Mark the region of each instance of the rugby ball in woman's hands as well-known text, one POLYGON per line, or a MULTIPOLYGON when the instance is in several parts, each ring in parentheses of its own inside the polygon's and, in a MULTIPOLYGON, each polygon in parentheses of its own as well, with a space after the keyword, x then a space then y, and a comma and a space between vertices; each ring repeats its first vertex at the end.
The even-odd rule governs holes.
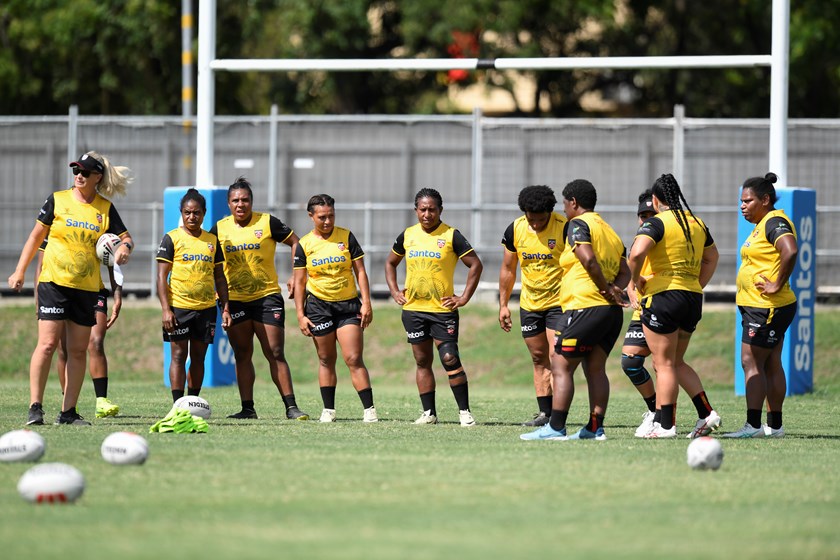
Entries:
POLYGON ((96 254, 100 261, 106 266, 113 266, 115 263, 115 259, 114 255, 121 242, 120 238, 116 235, 112 233, 104 233, 98 238, 96 246, 96 254))
POLYGON ((101 446, 101 455, 106 462, 116 465, 136 465, 143 464, 147 458, 149 453, 147 441, 140 435, 130 432, 115 432, 106 437, 101 446))
POLYGON ((184 396, 177 400, 173 405, 173 407, 188 409, 192 415, 205 419, 209 419, 211 415, 211 408, 208 402, 203 398, 196 396, 184 396))
POLYGON ((45 442, 43 438, 39 433, 25 429, 21 429, 8 432, 0 436, 0 461, 7 462, 34 462, 39 460, 43 456, 45 449, 45 442))
POLYGON ((80 471, 73 466, 62 463, 44 463, 32 467, 23 474, 18 483, 18 491, 25 500, 34 503, 72 503, 81 496, 85 487, 84 477, 80 471))

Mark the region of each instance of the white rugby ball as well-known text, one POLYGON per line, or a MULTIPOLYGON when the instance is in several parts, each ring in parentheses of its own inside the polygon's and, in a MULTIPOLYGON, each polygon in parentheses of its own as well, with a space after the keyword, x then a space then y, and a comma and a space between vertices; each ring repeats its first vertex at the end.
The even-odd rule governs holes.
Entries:
POLYGON ((32 467, 23 474, 18 483, 18 491, 25 500, 34 503, 72 503, 81 496, 85 487, 85 479, 81 472, 73 466, 62 463, 44 463, 32 467))
POLYGON ((96 242, 96 254, 100 261, 106 266, 113 266, 115 263, 115 259, 114 254, 121 243, 120 237, 112 233, 103 233, 96 242))
POLYGON ((205 419, 209 419, 211 415, 211 408, 208 402, 203 398, 196 396, 184 396, 177 400, 173 405, 173 407, 188 409, 192 415, 205 419))
POLYGON ((106 462, 116 465, 137 465, 142 464, 146 461, 149 452, 147 441, 141 436, 132 432, 115 432, 106 437, 101 446, 101 455, 106 462))
POLYGON ((719 469, 722 463, 724 454, 723 449, 720 443, 717 439, 708 436, 704 436, 692 440, 687 449, 687 463, 691 468, 699 470, 715 470, 719 469))
POLYGON ((45 449, 45 441, 39 433, 25 429, 21 429, 8 432, 0 436, 0 461, 7 462, 34 462, 39 460, 43 456, 45 449))

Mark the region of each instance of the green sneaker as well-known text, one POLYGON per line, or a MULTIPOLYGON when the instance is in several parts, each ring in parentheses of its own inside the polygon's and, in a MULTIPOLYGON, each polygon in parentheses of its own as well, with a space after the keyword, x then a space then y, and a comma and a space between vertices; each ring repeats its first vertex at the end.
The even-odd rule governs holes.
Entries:
POLYGON ((117 416, 120 410, 119 406, 113 403, 107 397, 98 397, 96 400, 96 406, 95 417, 98 418, 113 417, 117 416))

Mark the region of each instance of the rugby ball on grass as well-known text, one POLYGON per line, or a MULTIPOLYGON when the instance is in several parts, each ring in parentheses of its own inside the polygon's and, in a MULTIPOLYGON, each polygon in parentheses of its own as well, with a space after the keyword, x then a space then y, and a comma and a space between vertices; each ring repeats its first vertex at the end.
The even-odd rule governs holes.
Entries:
POLYGON ((192 415, 205 419, 209 419, 211 415, 211 408, 208 402, 203 398, 196 396, 184 396, 177 400, 173 405, 173 407, 188 409, 192 415))
POLYGON ((44 463, 32 467, 23 474, 18 483, 18 491, 23 498, 32 503, 72 503, 81 496, 85 488, 85 479, 81 472, 73 466, 62 463, 44 463))
POLYGON ((45 449, 45 442, 43 438, 39 433, 25 429, 21 429, 8 432, 0 436, 0 461, 7 462, 34 462, 39 460, 43 456, 45 449))
POLYGON ((121 243, 120 237, 112 233, 104 233, 98 238, 96 245, 96 254, 100 261, 106 266, 113 266, 115 263, 115 252, 121 243))
POLYGON ((115 465, 139 465, 145 462, 149 454, 147 441, 141 436, 132 432, 115 432, 106 437, 101 446, 101 454, 104 460, 109 463, 115 465))
POLYGON ((690 467, 697 470, 717 470, 721 466, 724 454, 721 444, 718 440, 708 436, 704 436, 692 440, 687 449, 687 462, 690 467))

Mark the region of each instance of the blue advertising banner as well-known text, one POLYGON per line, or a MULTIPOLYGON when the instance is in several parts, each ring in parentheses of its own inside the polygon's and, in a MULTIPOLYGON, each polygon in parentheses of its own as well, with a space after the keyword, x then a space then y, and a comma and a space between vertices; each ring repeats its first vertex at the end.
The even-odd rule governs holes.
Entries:
MULTIPOLYGON (((783 209, 793 223, 797 233, 798 249, 797 263, 790 279, 790 285, 797 298, 797 313, 785 337, 782 353, 782 360, 787 382, 787 395, 803 394, 813 391, 814 324, 814 317, 816 290, 816 191, 812 189, 794 188, 778 188, 776 208, 783 209)), ((741 346, 742 330, 740 313, 736 313, 735 356, 735 395, 745 395, 745 381, 741 361, 741 346)), ((741 265, 740 250, 755 226, 738 215, 738 251, 737 266, 741 265)))
MULTIPOLYGON (((205 359, 205 373, 203 387, 212 387, 232 384, 236 381, 234 356, 227 335, 221 326, 221 313, 217 313, 216 330, 214 343, 209 346, 205 359)), ((227 202, 227 188, 198 189, 206 199, 207 209, 202 228, 208 231, 219 220, 230 214, 227 202)), ((167 232, 180 226, 180 201, 190 187, 169 187, 164 190, 164 208, 163 231, 161 237, 167 232)), ((170 387, 169 368, 171 361, 170 343, 164 342, 163 347, 164 356, 163 373, 164 384, 170 387)), ((187 371, 190 363, 188 357, 187 364, 187 371)))

